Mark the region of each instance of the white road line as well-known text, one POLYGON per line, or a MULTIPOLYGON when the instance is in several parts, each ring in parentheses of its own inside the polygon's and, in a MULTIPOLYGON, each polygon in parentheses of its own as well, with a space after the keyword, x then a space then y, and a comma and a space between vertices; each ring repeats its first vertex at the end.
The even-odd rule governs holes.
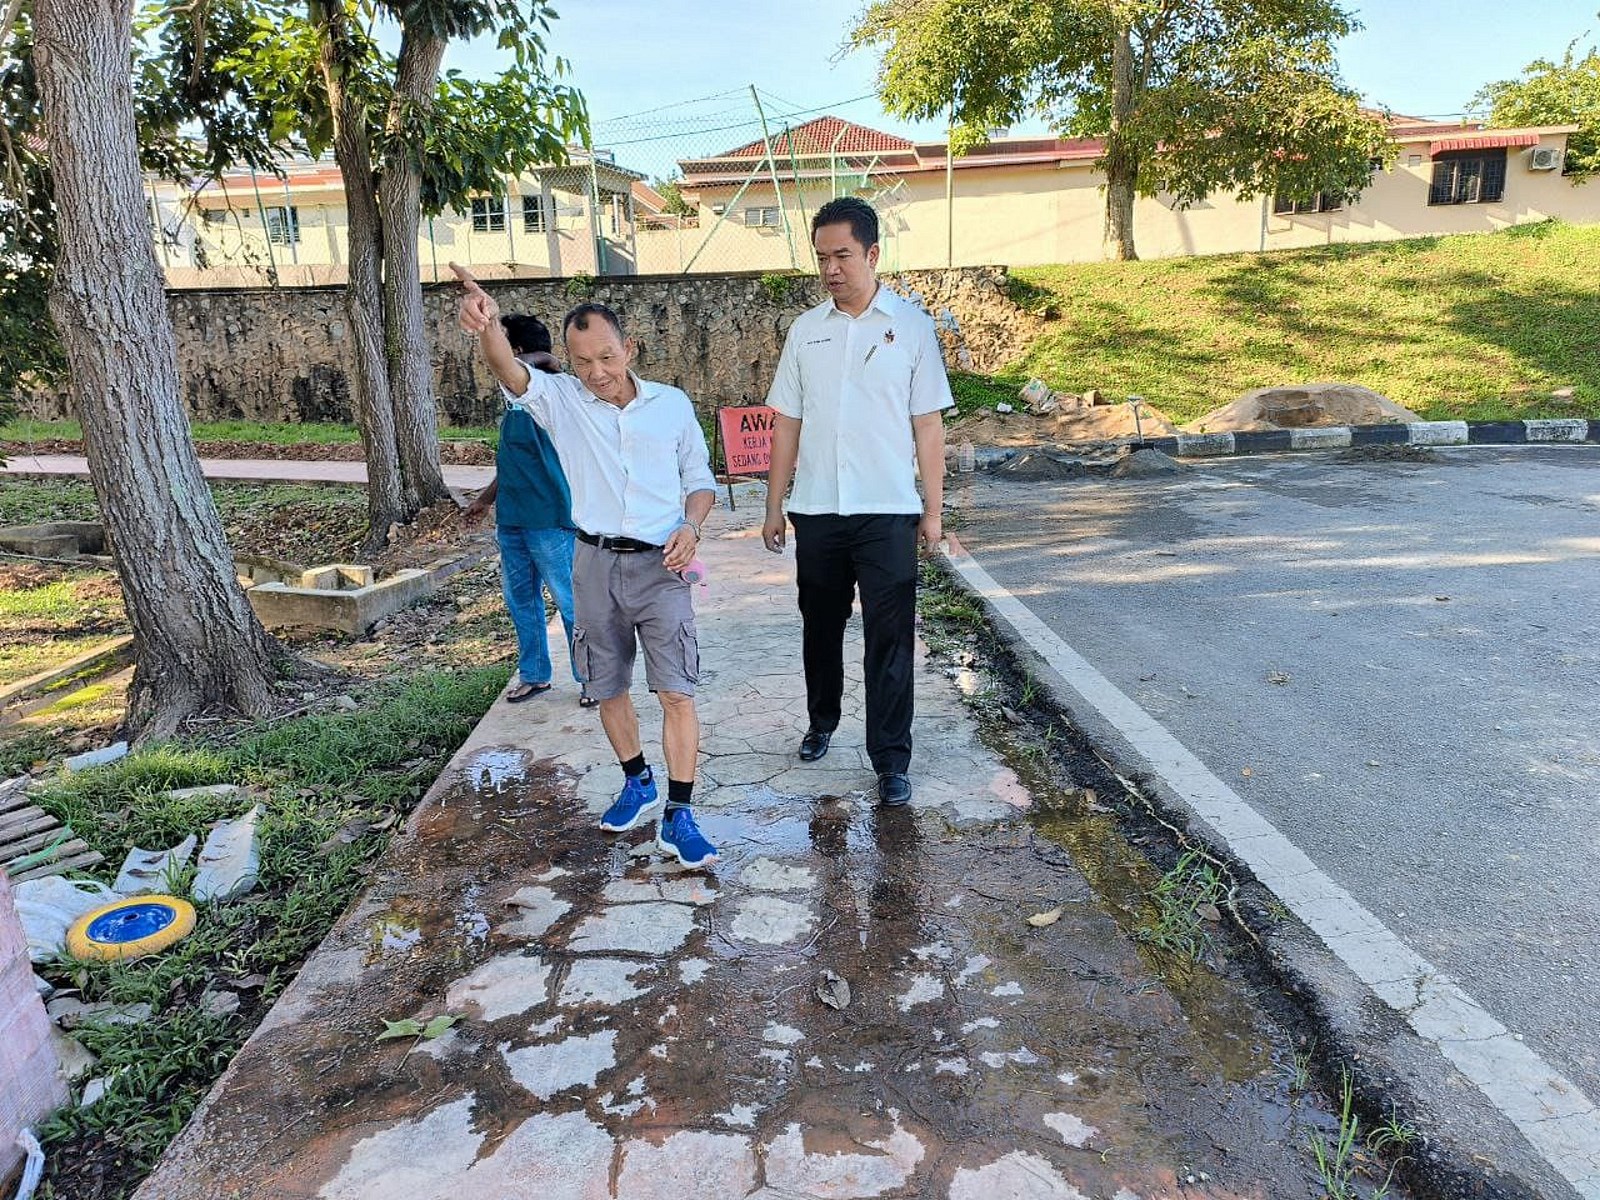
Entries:
POLYGON ((971 558, 963 553, 946 558, 955 571, 1007 621, 1077 695, 1112 725, 1149 767, 1207 823, 1238 858, 1368 986, 1430 1042, 1504 1114, 1584 1200, 1600 1200, 1600 1110, 1575 1084, 1561 1076, 1473 999, 1408 946, 1191 753, 1170 732, 1107 679, 971 558))

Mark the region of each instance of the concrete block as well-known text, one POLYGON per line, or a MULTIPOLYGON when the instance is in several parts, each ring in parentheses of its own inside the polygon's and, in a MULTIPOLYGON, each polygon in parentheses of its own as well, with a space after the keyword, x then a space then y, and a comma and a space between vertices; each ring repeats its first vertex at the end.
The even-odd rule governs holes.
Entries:
POLYGON ((1349 426, 1290 429, 1291 448, 1295 450, 1315 450, 1348 448, 1352 443, 1352 432, 1349 426))
POLYGON ((1229 432, 1201 434, 1179 434, 1177 438, 1177 454, 1181 457, 1193 457, 1230 455, 1235 453, 1235 441, 1234 434, 1229 432))
POLYGON ((306 625, 337 630, 355 636, 363 635, 376 623, 432 594, 439 584, 430 572, 407 568, 377 583, 348 589, 295 587, 276 582, 253 587, 246 593, 260 620, 270 628, 306 625))
POLYGON ((44 557, 75 557, 81 554, 99 554, 105 551, 105 537, 103 528, 99 523, 87 522, 59 521, 39 524, 0 528, 0 548, 16 553, 44 557))
POLYGON ((1463 421, 1426 421, 1407 424, 1410 445, 1421 446, 1466 445, 1469 438, 1467 423, 1463 421))
POLYGON ((1584 419, 1572 418, 1554 419, 1530 419, 1523 422, 1526 433, 1526 440, 1531 443, 1569 442, 1582 443, 1588 438, 1590 422, 1584 419))

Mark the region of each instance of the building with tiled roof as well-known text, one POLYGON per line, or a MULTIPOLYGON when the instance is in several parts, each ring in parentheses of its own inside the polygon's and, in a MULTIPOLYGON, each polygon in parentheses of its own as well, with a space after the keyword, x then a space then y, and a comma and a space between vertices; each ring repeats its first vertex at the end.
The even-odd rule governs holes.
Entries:
MULTIPOLYGON (((880 211, 885 269, 982 264, 1030 265, 1101 258, 1105 199, 1099 140, 1000 136, 952 160, 943 141, 915 141, 827 114, 759 139, 717 153, 678 160, 675 187, 690 211, 680 212, 641 173, 575 147, 571 163, 508 178, 502 193, 472 199, 469 210, 427 221, 418 244, 425 277, 444 278, 449 260, 468 262, 484 277, 809 269, 809 220, 821 203, 844 194, 866 198, 880 211)), ((1511 129, 1394 115, 1387 117, 1397 156, 1354 204, 1340 205, 1328 196, 1252 198, 1220 193, 1185 208, 1162 196, 1138 198, 1133 225, 1141 257, 1223 253, 1488 230, 1553 217, 1579 222, 1600 221, 1600 189, 1575 187, 1561 170, 1570 125, 1511 129)), ((345 214, 340 173, 330 161, 285 163, 283 178, 234 173, 194 194, 154 186, 153 211, 168 236, 157 239, 174 285, 339 282, 346 257, 345 214)))

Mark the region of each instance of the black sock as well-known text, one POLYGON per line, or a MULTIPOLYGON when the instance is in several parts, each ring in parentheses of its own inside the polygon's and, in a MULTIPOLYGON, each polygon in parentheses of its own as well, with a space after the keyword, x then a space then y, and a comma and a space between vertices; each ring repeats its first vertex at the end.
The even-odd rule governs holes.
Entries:
POLYGON ((668 778, 668 795, 665 811, 669 814, 680 809, 686 809, 691 806, 694 781, 682 781, 668 778))
POLYGON ((648 776, 649 768, 642 752, 629 759, 620 763, 626 777, 633 777, 648 776))

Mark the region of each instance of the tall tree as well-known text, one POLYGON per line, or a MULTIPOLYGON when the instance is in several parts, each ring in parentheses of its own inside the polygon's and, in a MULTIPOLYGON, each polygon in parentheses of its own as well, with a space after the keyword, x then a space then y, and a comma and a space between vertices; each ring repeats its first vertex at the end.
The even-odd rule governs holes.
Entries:
POLYGON ((1576 39, 1567 48, 1560 63, 1541 58, 1526 66, 1521 78, 1488 84, 1471 102, 1474 108, 1488 108, 1491 121, 1498 126, 1578 125, 1578 131, 1568 136, 1563 172, 1576 183, 1583 182, 1600 170, 1600 50, 1593 46, 1580 53, 1576 39))
POLYGON ((304 15, 276 0, 252 0, 260 4, 253 33, 224 65, 243 74, 269 114, 266 123, 318 155, 331 147, 344 181, 350 240, 346 309, 356 351, 355 408, 368 456, 370 549, 381 545, 389 528, 446 495, 439 463, 433 376, 423 315, 419 237, 422 219, 465 204, 473 194, 505 192, 505 180, 535 164, 565 161, 567 141, 587 135, 587 115, 580 93, 558 81, 568 72, 564 59, 546 57, 545 37, 554 14, 545 0, 380 0, 373 10, 354 0, 308 0, 304 15), (493 80, 473 81, 440 70, 449 42, 492 32, 512 57, 512 66, 493 80), (399 54, 387 55, 362 17, 371 12, 399 25, 399 54))
POLYGON ((1358 26, 1333 0, 873 0, 849 32, 852 45, 882 49, 879 94, 890 111, 909 118, 942 119, 954 107, 957 153, 985 141, 987 131, 1039 113, 1065 136, 1103 139, 1100 165, 1106 175, 1106 244, 1111 258, 1135 259, 1134 208, 1136 196, 1169 193, 1180 203, 1195 203, 1213 191, 1229 190, 1246 199, 1270 192, 1308 198, 1320 192, 1354 199, 1370 181, 1373 164, 1393 155, 1382 121, 1360 109, 1356 95, 1340 83, 1335 66, 1334 41, 1358 26))
POLYGON ((231 552, 195 455, 180 398, 176 348, 142 186, 131 72, 133 31, 131 0, 35 0, 33 62, 42 104, 59 242, 49 306, 65 349, 94 485, 116 559, 135 639, 136 667, 128 704, 128 724, 150 735, 169 734, 183 717, 213 702, 257 715, 270 709, 275 645, 262 628, 235 580, 231 552))

